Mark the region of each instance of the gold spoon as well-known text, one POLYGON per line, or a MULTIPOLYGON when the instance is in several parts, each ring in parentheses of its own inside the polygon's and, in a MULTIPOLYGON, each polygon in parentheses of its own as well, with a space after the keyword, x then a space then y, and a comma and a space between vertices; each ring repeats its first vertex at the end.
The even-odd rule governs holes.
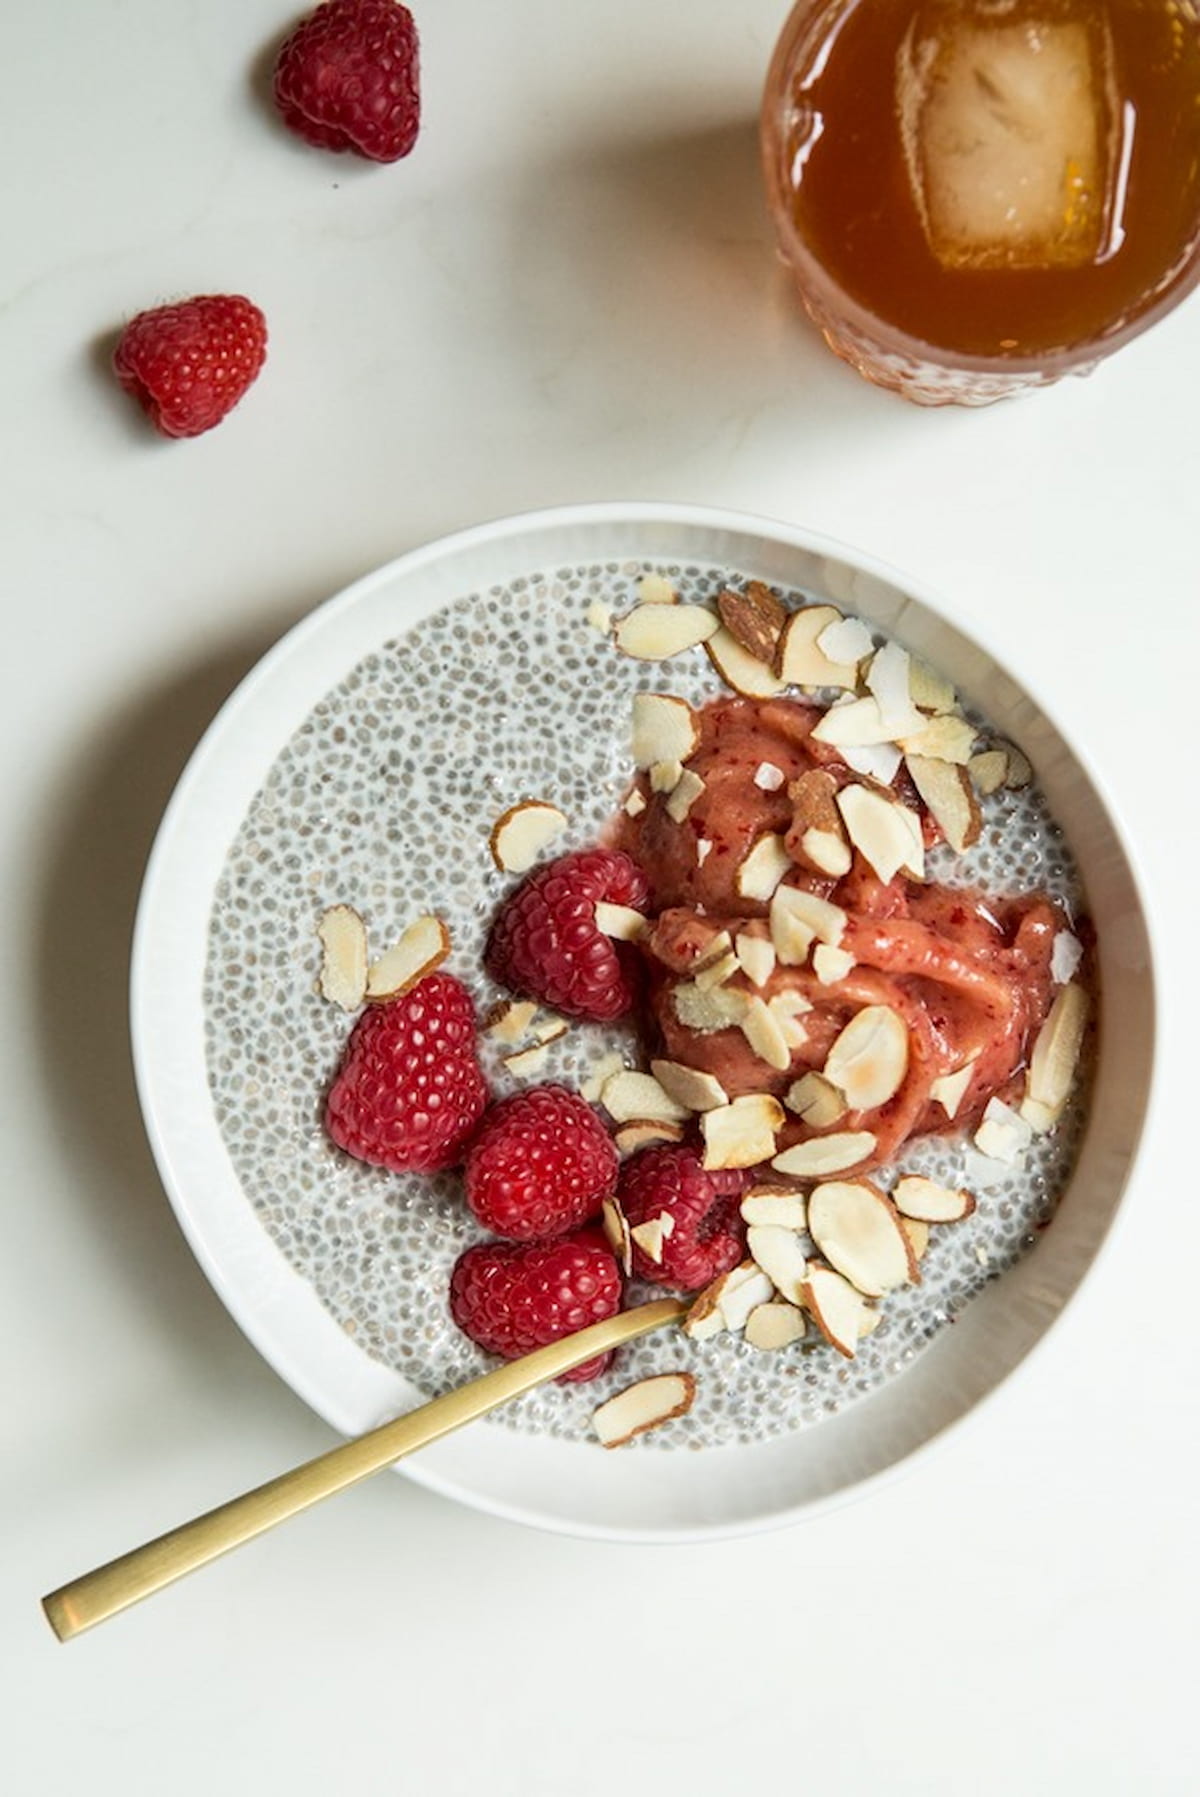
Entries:
POLYGON ((58 1639, 66 1641, 303 1510, 367 1478, 397 1460, 603 1352, 678 1320, 687 1308, 681 1300, 667 1298, 651 1302, 595 1324, 500 1367, 437 1399, 307 1462, 68 1583, 41 1600, 58 1639))

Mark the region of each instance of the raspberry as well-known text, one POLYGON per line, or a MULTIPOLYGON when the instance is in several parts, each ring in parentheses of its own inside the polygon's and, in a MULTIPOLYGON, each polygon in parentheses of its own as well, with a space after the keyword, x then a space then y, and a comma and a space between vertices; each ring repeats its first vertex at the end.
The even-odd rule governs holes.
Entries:
POLYGON ((614 1144, 594 1112, 582 1099, 559 1085, 529 1088, 501 1101, 488 1111, 468 1153, 465 1170, 466 1201, 478 1221, 495 1234, 517 1241, 543 1240, 573 1229, 595 1215, 616 1184, 619 1162, 614 1144))
POLYGON ((440 1170, 461 1162, 468 1139, 487 1103, 488 1091, 476 1057, 476 1025, 471 997, 457 979, 437 972, 418 982, 409 992, 386 1003, 368 1006, 355 1024, 326 1103, 326 1128, 333 1141, 357 1159, 398 1172, 440 1170))
POLYGON ((736 1201, 749 1182, 749 1175, 740 1171, 706 1171, 697 1153, 690 1148, 669 1146, 648 1148, 630 1157, 622 1167, 617 1190, 618 1201, 631 1226, 643 1223, 666 1211, 673 1220, 672 1232, 663 1239, 661 1262, 655 1262, 634 1242, 632 1271, 641 1278, 687 1291, 698 1290, 739 1263, 745 1253, 745 1230, 736 1201))
POLYGON ((334 151, 349 150, 369 160, 386 163, 400 160, 414 148, 420 121, 418 37, 411 13, 396 0, 327 0, 299 24, 280 49, 274 75, 274 97, 285 124, 311 144, 334 151))
POLYGON ((616 942, 597 927, 595 915, 596 902, 605 901, 637 909, 647 904, 647 883, 638 865, 620 850, 591 849, 564 856, 533 872, 507 900, 493 926, 484 959, 489 972, 500 983, 574 1018, 608 1021, 627 1013, 635 1002, 639 969, 637 952, 628 943, 616 942))
MULTIPOLYGON (((469 1249, 458 1259, 451 1276, 450 1307, 455 1324, 485 1351, 511 1360, 616 1313, 621 1309, 622 1283, 618 1263, 599 1232, 586 1228, 544 1244, 480 1244, 469 1249)), ((568 1383, 595 1378, 611 1362, 612 1352, 589 1360, 561 1378, 568 1383)))
POLYGON ((242 296, 212 295, 196 297, 139 313, 125 326, 113 353, 113 367, 121 386, 141 404, 155 426, 167 437, 195 437, 214 427, 232 410, 258 376, 265 359, 267 337, 266 320, 258 307, 242 296))

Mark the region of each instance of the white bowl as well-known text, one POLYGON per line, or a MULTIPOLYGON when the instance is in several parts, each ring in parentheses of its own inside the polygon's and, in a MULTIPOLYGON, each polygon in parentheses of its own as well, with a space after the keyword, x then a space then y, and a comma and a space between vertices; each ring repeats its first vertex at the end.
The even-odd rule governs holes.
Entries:
POLYGON ((266 656, 226 704, 194 754, 165 815, 147 873, 137 922, 132 975, 132 1039, 143 1112, 164 1183, 193 1250, 234 1318, 287 1383, 338 1431, 354 1435, 420 1401, 414 1385, 358 1347, 270 1239, 241 1186, 214 1113, 205 1060, 204 974, 213 893, 247 808, 284 745, 330 688, 366 654, 451 601, 548 567, 643 560, 721 567, 823 596, 883 627, 946 673, 995 726, 1029 752, 1052 811, 1067 829, 1098 936, 1103 1017, 1120 1017, 1120 1030, 1102 1029, 1090 1115, 1073 1177, 1052 1225, 1016 1265, 982 1291, 903 1373, 819 1424, 754 1444, 706 1450, 702 1478, 693 1451, 604 1451, 593 1445, 479 1423, 423 1452, 401 1469, 432 1488, 487 1511, 550 1529, 617 1539, 695 1541, 794 1521, 895 1471, 972 1411, 1031 1354, 1077 1289, 1105 1238, 1126 1184, 1148 1103, 1155 1025, 1154 985, 1144 909, 1121 835, 1095 778, 1021 680, 953 625, 919 583, 820 535, 754 517, 691 507, 611 504, 547 511, 477 527, 404 556, 316 610, 266 656))

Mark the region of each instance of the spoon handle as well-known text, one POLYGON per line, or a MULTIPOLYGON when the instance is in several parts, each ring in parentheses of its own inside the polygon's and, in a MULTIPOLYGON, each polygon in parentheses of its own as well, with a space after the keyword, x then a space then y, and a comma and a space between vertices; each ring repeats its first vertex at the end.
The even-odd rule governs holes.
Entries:
POLYGON ((49 1622, 60 1640, 66 1641, 303 1510, 359 1482, 397 1460, 603 1352, 678 1320, 687 1308, 681 1301, 667 1298, 651 1302, 595 1324, 500 1367, 357 1438, 352 1439, 68 1583, 41 1600, 49 1622))

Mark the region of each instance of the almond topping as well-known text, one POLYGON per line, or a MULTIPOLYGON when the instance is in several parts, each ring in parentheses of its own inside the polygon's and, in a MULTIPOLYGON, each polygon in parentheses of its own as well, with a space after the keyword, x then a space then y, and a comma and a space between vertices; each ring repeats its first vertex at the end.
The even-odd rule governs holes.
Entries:
POLYGON ((786 1105, 814 1129, 825 1129, 838 1122, 846 1114, 847 1106, 843 1093, 820 1073, 809 1071, 791 1086, 785 1098, 786 1105))
POLYGON ((989 796, 1004 786, 1008 770, 1008 756, 1004 750, 989 749, 971 757, 968 763, 968 771, 978 792, 984 796, 989 796))
POLYGON ((665 660, 706 642, 719 628, 719 620, 715 613, 701 605, 650 603, 641 605, 617 620, 612 633, 618 650, 636 659, 651 661, 665 660))
POLYGON ((421 916, 405 930, 396 944, 369 966, 366 982, 366 997, 374 1001, 381 1002, 403 995, 445 960, 450 950, 450 935, 443 922, 435 916, 421 916))
POLYGON ((567 1033, 570 1026, 567 1020, 553 1013, 546 1013, 544 1017, 540 1017, 533 1026, 533 1034, 539 1043, 548 1044, 559 1039, 567 1033))
POLYGON ((843 834, 810 827, 801 834, 798 845, 801 857, 806 864, 831 877, 838 878, 849 872, 852 864, 852 854, 843 834))
POLYGON ((778 643, 774 666, 782 681, 788 685, 853 689, 857 681, 857 662, 840 663, 832 660, 821 648, 818 640, 830 626, 842 622, 842 615, 834 606, 819 604, 803 606, 789 615, 778 643))
POLYGON ((818 944, 813 952, 812 965, 819 982, 825 985, 834 984, 847 977, 857 964, 854 957, 848 950, 832 948, 825 944, 818 944))
POLYGON ((323 951, 319 987, 322 996, 347 1011, 358 1010, 366 997, 368 957, 366 925, 358 911, 346 904, 338 904, 324 910, 316 929, 323 951))
POLYGON ((686 762, 699 744, 699 728, 695 712, 685 700, 661 693, 635 693, 632 702, 632 754, 635 767, 645 770, 661 762, 686 762))
POLYGON ((824 627, 817 639, 818 648, 833 662, 845 665, 857 665, 873 652, 874 641, 871 631, 863 621, 854 617, 842 617, 824 627))
POLYGON ((914 1260, 919 1263, 927 1250, 930 1237, 930 1225, 923 1220, 910 1218, 901 1214, 900 1219, 901 1226, 908 1240, 914 1260))
POLYGON ((876 1298, 917 1278, 917 1269, 910 1243, 894 1205, 879 1189, 866 1180, 825 1182, 813 1188, 808 1201, 809 1234, 829 1264, 844 1275, 863 1295, 876 1298))
POLYGON ((869 1131, 839 1132, 813 1137, 774 1156, 770 1163, 775 1170, 798 1178, 816 1178, 849 1170, 874 1154, 876 1147, 876 1136, 869 1131))
POLYGON ((876 745, 842 746, 839 750, 840 757, 849 769, 883 787, 892 786, 900 767, 902 759, 900 748, 891 742, 876 745))
POLYGON ((712 1074, 698 1070, 684 1064, 663 1059, 656 1059, 651 1061, 651 1072, 671 1098, 690 1112, 700 1113, 728 1104, 728 1096, 723 1086, 712 1074))
POLYGON ((791 1062, 791 1051, 778 1021, 761 997, 755 996, 750 999, 739 1026, 756 1056, 777 1071, 787 1071, 791 1062))
POLYGON ((674 822, 681 824, 685 821, 695 800, 705 791, 705 782, 693 771, 685 768, 671 791, 666 803, 666 811, 674 822))
POLYGON ((684 770, 681 762, 674 759, 653 763, 648 771, 651 791, 659 794, 670 795, 682 779, 684 770))
POLYGON ((630 907, 599 900, 595 906, 595 923, 601 933, 615 940, 630 942, 637 940, 647 932, 648 920, 645 915, 630 907))
POLYGON ((768 1160, 774 1152, 776 1133, 784 1121, 783 1109, 773 1096, 763 1093, 740 1096, 725 1106, 712 1109, 702 1114, 700 1123, 705 1145, 702 1164, 708 1170, 750 1167, 768 1160))
POLYGON ((914 732, 907 732, 898 739, 906 755, 945 761, 965 766, 970 760, 978 731, 962 717, 946 714, 924 721, 922 727, 914 732))
POLYGON ((763 582, 751 580, 742 592, 725 589, 718 595, 717 604, 722 623, 744 651, 756 660, 772 666, 779 638, 786 624, 788 613, 783 603, 763 582))
POLYGON ((974 1065, 974 1057, 958 1069, 935 1078, 930 1084, 930 1097, 941 1105, 948 1118, 953 1119, 956 1115, 971 1081, 974 1065))
POLYGON ((860 1292, 837 1271, 818 1262, 811 1262, 802 1291, 803 1305, 828 1343, 846 1358, 854 1358, 857 1341, 875 1326, 868 1321, 873 1313, 860 1292))
POLYGON ((648 573, 639 577, 637 584, 637 596, 640 604, 678 604, 679 595, 668 578, 658 573, 648 573))
POLYGON ((606 1081, 600 1094, 600 1102, 616 1123, 638 1121, 687 1122, 690 1112, 672 1098, 652 1075, 622 1068, 606 1081))
POLYGON ((984 1156, 1012 1165, 1018 1165, 1033 1136, 1031 1126, 1019 1113, 993 1096, 988 1102, 982 1120, 973 1137, 974 1144, 984 1156))
POLYGON ((1007 759, 1007 765, 1004 784, 1009 788, 1014 789, 1024 788, 1031 781, 1033 772, 1030 762, 1022 752, 1009 742, 996 747, 1002 747, 1007 759))
POLYGON ((672 998, 677 1017, 684 1027, 701 1034, 713 1033, 739 1024, 749 1002, 747 994, 741 990, 718 987, 705 990, 693 981, 678 984, 674 989, 672 998))
POLYGON ((793 805, 793 820, 785 840, 789 853, 802 864, 834 877, 840 877, 850 870, 852 858, 836 801, 836 784, 830 774, 813 768, 789 784, 788 795, 793 805))
POLYGON ((944 676, 921 661, 910 658, 909 675, 909 690, 913 703, 922 711, 938 714, 952 712, 957 708, 957 695, 954 687, 944 676))
POLYGON ((1057 931, 1053 939, 1050 966, 1051 977, 1055 983, 1065 985, 1072 980, 1083 959, 1083 948, 1078 939, 1070 931, 1057 931))
POLYGON ((775 994, 767 1002, 767 1007, 777 1024, 784 1041, 791 1050, 803 1047, 807 1039, 806 1027, 799 1021, 800 1016, 811 1009, 809 1002, 797 994, 784 991, 775 994))
POLYGON ((605 1085, 612 1076, 623 1068, 622 1056, 617 1052, 612 1051, 601 1058, 596 1064, 592 1071, 583 1081, 580 1088, 581 1095, 588 1103, 598 1103, 605 1085))
POLYGON ((776 951, 773 943, 769 938, 742 932, 736 936, 734 945, 736 957, 742 970, 754 985, 761 987, 766 984, 774 970, 776 961, 776 951))
POLYGON ((813 941, 818 940, 831 947, 839 947, 848 920, 845 911, 828 901, 796 887, 780 885, 772 897, 769 920, 770 933, 780 962, 786 965, 803 965, 813 941))
POLYGON ((736 870, 735 887, 740 896, 764 902, 770 900, 783 877, 791 868, 791 860, 786 850, 783 836, 767 833, 758 837, 736 870))
POLYGON ((697 1296, 681 1326, 686 1334, 693 1339, 704 1340, 722 1331, 742 1329, 751 1310, 774 1297, 773 1285, 752 1260, 746 1260, 712 1282, 697 1296))
POLYGON ((663 1144, 677 1144, 683 1140, 684 1128, 680 1123, 649 1119, 631 1119, 616 1126, 613 1133, 613 1139, 619 1153, 624 1156, 630 1155, 645 1147, 663 1144))
POLYGON ((746 1224, 769 1226, 801 1231, 806 1228, 806 1206, 804 1196, 801 1190, 778 1186, 755 1186, 743 1194, 740 1203, 740 1213, 746 1224))
POLYGON ((970 778, 965 768, 946 759, 935 759, 909 752, 905 758, 907 767, 920 796, 942 831, 949 846, 957 853, 962 853, 978 839, 982 828, 982 815, 970 778))
POLYGON ((777 696, 785 690, 785 683, 776 677, 769 666, 747 652, 730 630, 722 626, 707 640, 705 647, 714 668, 722 680, 739 695, 754 698, 768 698, 777 696))
POLYGON ((802 1312, 794 1305, 785 1301, 771 1301, 759 1305, 750 1313, 745 1326, 745 1339, 750 1346, 762 1351, 774 1351, 788 1346, 805 1336, 806 1326, 802 1312))
POLYGON ((891 743, 892 733, 883 720, 878 702, 873 694, 844 703, 832 705, 811 732, 813 739, 835 747, 865 747, 891 743))
POLYGON ((567 819, 559 808, 545 801, 529 800, 522 801, 506 810, 492 827, 489 840, 490 850, 496 867, 505 872, 523 872, 532 867, 542 852, 566 827, 567 819))
POLYGON ((896 642, 888 642, 876 652, 867 671, 866 686, 876 700, 883 725, 891 739, 898 740, 908 733, 920 730, 925 720, 917 710, 910 696, 910 665, 908 653, 896 642))
POLYGON ((772 792, 780 790, 784 784, 786 777, 782 769, 773 763, 765 761, 760 763, 754 774, 754 784, 763 792, 772 792))
POLYGON ((627 1218, 614 1195, 603 1199, 601 1210, 603 1232, 626 1277, 631 1276, 632 1266, 631 1233, 627 1218))
POLYGON ((535 1002, 523 1000, 510 1000, 499 1003, 488 1016, 486 1026, 488 1033, 501 1042, 515 1044, 529 1033, 538 1008, 535 1002))
POLYGON ((792 1304, 800 1304, 802 1287, 807 1271, 807 1261, 799 1235, 791 1228, 767 1224, 750 1226, 747 1231, 747 1246, 752 1258, 771 1281, 775 1289, 792 1304))
POLYGON ((647 809, 647 800, 641 791, 635 788, 626 797, 623 808, 629 817, 636 817, 647 809))
POLYGON ((1065 1105, 1075 1078, 1089 1009, 1088 995, 1080 985, 1073 982, 1061 987, 1039 1032, 1030 1059, 1027 1076, 1027 1097, 1057 1116, 1065 1105))
POLYGON ((688 1372, 672 1372, 643 1379, 600 1405, 593 1413, 592 1422, 596 1435, 604 1447, 612 1449, 623 1445, 637 1436, 685 1414, 690 1410, 695 1397, 695 1379, 688 1372))
POLYGON ((545 1067, 548 1057, 548 1045, 538 1043, 502 1057, 504 1066, 514 1077, 525 1078, 541 1072, 545 1067))
POLYGON ((919 819, 906 806, 862 785, 852 784, 840 790, 837 801, 851 841, 885 885, 903 868, 917 878, 924 877, 924 860, 919 819))
POLYGON ((661 1264, 663 1243, 674 1231, 674 1217, 669 1211, 662 1211, 659 1215, 632 1227, 630 1233, 632 1242, 638 1246, 650 1261, 657 1265, 661 1264))
POLYGON ((908 1029, 900 1015, 888 1006, 874 1005, 862 1008, 842 1030, 829 1051, 824 1068, 825 1077, 844 1094, 849 1108, 858 1111, 872 1110, 885 1103, 900 1089, 907 1071, 909 1055, 908 1029))
POLYGON ((739 971, 739 963, 735 954, 730 950, 713 960, 704 962, 694 974, 694 982, 699 991, 707 991, 723 985, 739 971))
POLYGON ((972 1194, 964 1189, 951 1189, 922 1176, 906 1175, 898 1181, 892 1195, 895 1206, 904 1217, 927 1222, 949 1222, 960 1221, 974 1211, 976 1202, 972 1194))

